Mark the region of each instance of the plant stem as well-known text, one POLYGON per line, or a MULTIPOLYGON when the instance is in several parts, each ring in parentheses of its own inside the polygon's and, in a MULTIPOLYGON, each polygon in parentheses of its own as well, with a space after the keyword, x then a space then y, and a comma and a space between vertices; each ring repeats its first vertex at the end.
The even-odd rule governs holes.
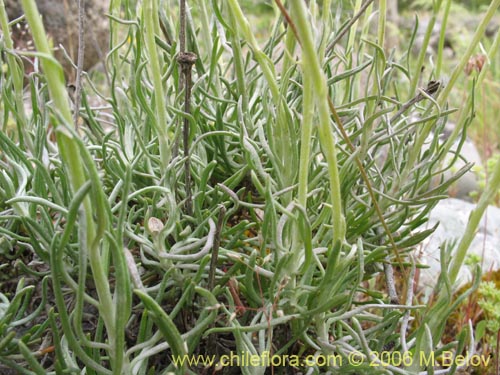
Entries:
POLYGON ((487 11, 477 29, 467 49, 461 57, 459 62, 454 69, 451 76, 449 81, 442 92, 438 101, 439 105, 442 106, 446 103, 448 97, 458 78, 463 72, 465 66, 469 60, 473 53, 475 49, 479 44, 481 40, 484 36, 486 29, 489 23, 493 17, 496 13, 500 5, 500 0, 495 0, 491 2, 491 3, 487 11))
POLYGON ((451 6, 451 0, 446 0, 445 8, 442 22, 439 41, 438 50, 438 54, 436 68, 436 76, 438 80, 440 78, 441 72, 444 46, 448 21, 448 18, 451 6))
MULTIPOLYGON (((195 63, 197 58, 196 54, 188 52, 181 52, 178 57, 177 61, 179 62, 184 78, 184 111, 187 115, 191 115, 191 93, 192 85, 191 72, 193 64, 195 63)), ((192 201, 191 182, 190 159, 189 139, 190 137, 190 126, 189 119, 186 115, 184 119, 183 136, 183 145, 185 161, 185 180, 186 202, 186 211, 188 215, 192 216, 192 201)))
POLYGON ((168 133, 167 117, 165 105, 165 99, 161 74, 160 63, 160 58, 156 48, 155 35, 157 28, 159 31, 159 24, 157 0, 146 0, 144 6, 144 20, 146 31, 146 43, 149 54, 149 61, 151 65, 151 69, 154 92, 154 96, 156 111, 156 119, 153 123, 159 140, 159 147, 162 175, 166 174, 168 164, 170 160, 170 145, 168 133))
POLYGON ((326 85, 326 79, 317 56, 310 25, 307 19, 307 8, 304 2, 296 0, 290 3, 294 20, 302 47, 303 55, 303 73, 305 77, 307 74, 314 87, 316 105, 318 109, 319 119, 318 131, 323 153, 328 164, 328 168, 331 192, 332 214, 333 230, 333 243, 342 242, 345 240, 345 221, 342 209, 342 205, 340 183, 337 159, 337 149, 332 129, 330 125, 330 112, 328 100, 328 93, 326 85))
MULTIPOLYGON (((229 9, 238 27, 253 53, 253 56, 259 65, 262 71, 268 85, 274 105, 277 109, 278 113, 276 117, 270 142, 273 153, 273 164, 277 171, 280 188, 284 189, 291 185, 296 175, 296 165, 297 154, 293 146, 297 143, 294 132, 290 131, 290 125, 285 115, 284 102, 280 92, 280 88, 273 63, 269 57, 261 50, 247 20, 242 11, 237 0, 228 0, 229 9)), ((284 200, 285 204, 289 204, 289 194, 285 194, 282 199, 284 200)))
POLYGON ((78 128, 79 111, 81 102, 82 80, 82 74, 84 61, 85 41, 84 37, 85 33, 85 9, 84 11, 85 4, 85 0, 77 0, 78 14, 78 46, 77 69, 75 83, 76 91, 75 89, 74 108, 74 114, 73 121, 77 130, 78 128))
POLYGON ((8 24, 8 19, 5 7, 4 1, 0 0, 0 27, 3 32, 3 38, 6 49, 9 51, 6 55, 7 63, 11 75, 14 92, 16 111, 19 117, 18 124, 17 122, 19 142, 22 144, 26 144, 31 152, 34 153, 33 142, 27 131, 28 123, 24 106, 23 93, 23 66, 18 63, 12 54, 14 47, 8 24))
POLYGON ((465 232, 460 241, 449 268, 448 275, 451 284, 453 285, 456 281, 458 274, 467 254, 467 250, 469 249, 471 243, 474 238, 481 219, 483 216, 488 206, 497 194, 500 188, 500 161, 498 161, 495 166, 493 173, 475 209, 470 214, 465 232))
POLYGON ((244 62, 241 45, 240 39, 240 35, 237 21, 235 17, 234 12, 229 12, 229 23, 232 29, 231 36, 231 46, 233 53, 233 58, 234 68, 238 90, 241 96, 242 104, 242 109, 246 114, 248 110, 248 91, 246 86, 245 77, 245 71, 244 62))
MULTIPOLYGON (((365 12, 368 7, 374 0, 366 0, 362 5, 361 2, 363 0, 356 0, 354 8, 355 15, 349 22, 343 30, 339 34, 331 44, 329 48, 333 48, 340 39, 344 34, 350 31, 346 49, 348 51, 354 48, 354 44, 356 35, 356 31, 358 26, 358 21, 361 15, 365 12)), ((352 58, 350 62, 352 65, 352 58)))
POLYGON ((331 8, 331 0, 324 0, 322 5, 323 9, 322 8, 321 22, 322 34, 321 43, 319 47, 318 53, 318 57, 320 62, 324 61, 325 56, 326 52, 328 36, 332 31, 326 27, 330 26, 329 18, 331 14, 330 10, 331 8))
POLYGON ((381 48, 384 48, 385 40, 386 21, 387 19, 387 0, 380 0, 379 3, 379 10, 378 31, 377 36, 378 42, 377 40, 378 44, 381 48))
MULTIPOLYGON (((53 58, 44 28, 34 0, 21 0, 26 17, 31 29, 35 45, 41 57, 41 63, 46 76, 50 95, 54 103, 55 108, 64 123, 55 122, 57 142, 59 146, 61 157, 65 165, 73 192, 77 192, 85 183, 88 179, 84 166, 84 161, 79 151, 79 146, 74 134, 65 127, 71 127, 72 121, 72 116, 69 104, 68 94, 65 87, 62 68, 60 64, 53 58)), ((96 225, 94 221, 94 208, 90 199, 87 195, 83 201, 83 208, 85 219, 84 225, 86 229, 86 242, 90 246, 88 255, 100 303, 99 310, 107 330, 111 348, 110 352, 112 367, 119 369, 123 363, 117 364, 113 361, 116 350, 115 346, 116 342, 115 322, 116 310, 110 290, 106 272, 104 268, 107 263, 103 262, 99 249, 99 240, 106 227, 100 227, 96 235, 96 225)))
POLYGON ((431 14, 430 20, 425 33, 423 42, 417 59, 417 63, 411 80, 409 93, 408 94, 408 100, 412 98, 415 94, 421 73, 424 62, 426 56, 429 43, 439 10, 441 6, 442 0, 438 0, 434 6, 434 10, 431 14))
MULTIPOLYGON (((487 25, 495 14, 500 4, 500 0, 494 0, 491 4, 476 31, 466 51, 462 56, 459 62, 454 69, 449 80, 440 94, 437 103, 441 109, 446 104, 448 97, 458 78, 463 72, 465 66, 481 39, 484 35, 487 25)), ((418 134, 414 146, 410 152, 409 159, 406 170, 402 174, 404 180, 407 176, 410 170, 415 164, 425 141, 425 140, 431 131, 435 121, 428 121, 418 134)), ((455 131, 447 142, 449 146, 453 140, 452 138, 456 136, 455 131)))
POLYGON ((275 105, 278 105, 280 100, 279 95, 279 87, 277 83, 276 76, 274 69, 274 66, 268 57, 263 52, 260 48, 251 30, 250 26, 241 9, 237 1, 238 0, 228 0, 228 4, 230 9, 233 14, 238 25, 254 54, 254 57, 259 64, 262 70, 270 89, 275 105))
POLYGON ((180 24, 179 35, 179 49, 180 53, 184 53, 186 50, 186 0, 180 0, 180 16, 179 20, 180 24))
POLYGON ((309 179, 309 170, 311 146, 314 112, 314 100, 313 83, 309 75, 304 75, 303 88, 303 115, 301 127, 301 144, 299 164, 298 191, 298 202, 305 210, 307 206, 308 183, 309 179))
POLYGON ((464 127, 473 108, 474 103, 473 100, 476 95, 476 91, 482 86, 490 66, 490 61, 495 58, 500 47, 500 29, 497 33, 487 54, 487 59, 481 71, 476 79, 475 90, 469 94, 467 101, 463 108, 460 116, 455 127, 443 147, 444 152, 442 158, 441 163, 444 163, 445 157, 453 146, 460 132, 464 127))

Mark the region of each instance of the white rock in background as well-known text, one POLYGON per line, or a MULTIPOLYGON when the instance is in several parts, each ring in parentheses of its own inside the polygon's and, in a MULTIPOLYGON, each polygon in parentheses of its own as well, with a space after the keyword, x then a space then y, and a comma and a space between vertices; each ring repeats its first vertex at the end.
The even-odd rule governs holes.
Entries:
MULTIPOLYGON (((471 193, 475 192, 479 192, 479 187, 477 175, 474 171, 469 170, 455 183, 450 187, 449 192, 451 197, 468 201, 472 201, 471 193)), ((451 177, 457 171, 463 167, 466 163, 474 163, 474 165, 478 166, 482 165, 481 157, 475 145, 471 139, 467 138, 461 148, 460 157, 456 161, 453 167, 445 173, 445 180, 451 177)), ((457 147, 456 143, 450 152, 454 152, 457 147)), ((447 157, 450 159, 451 155, 447 157)))
MULTIPOLYGON (((429 228, 439 222, 437 229, 420 247, 418 263, 428 265, 429 269, 421 269, 419 277, 419 289, 428 293, 435 285, 441 272, 440 263, 440 247, 444 242, 457 241, 452 254, 456 251, 458 244, 465 231, 470 212, 477 206, 459 199, 450 198, 440 201, 431 213, 429 220, 429 228)), ((499 269, 500 251, 500 208, 490 206, 482 219, 476 235, 467 253, 478 255, 482 260, 483 272, 499 269)), ((463 266, 457 279, 460 287, 473 280, 471 271, 467 266, 463 266)))

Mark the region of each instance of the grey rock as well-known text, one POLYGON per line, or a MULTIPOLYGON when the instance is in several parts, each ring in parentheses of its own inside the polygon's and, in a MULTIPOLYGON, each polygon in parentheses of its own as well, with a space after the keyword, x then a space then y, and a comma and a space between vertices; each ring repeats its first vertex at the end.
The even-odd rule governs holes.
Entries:
MULTIPOLYGON (((419 288, 429 293, 433 288, 441 271, 440 260, 440 247, 446 242, 451 243, 455 242, 452 257, 460 240, 465 232, 470 212, 477 206, 459 199, 450 198, 440 201, 431 213, 428 224, 429 228, 439 223, 435 232, 427 239, 423 243, 418 251, 418 260, 420 264, 428 265, 429 269, 420 269, 419 274, 419 288)), ((489 206, 481 221, 478 231, 468 251, 469 255, 475 254, 482 259, 482 268, 483 272, 500 269, 500 208, 489 206)), ((470 267, 462 266, 458 278, 458 286, 462 286, 472 280, 472 273, 470 267)))
MULTIPOLYGON (((37 7, 42 17, 45 29, 55 48, 55 56, 62 64, 67 78, 71 79, 75 74, 75 70, 72 64, 65 56, 60 46, 62 46, 73 62, 77 62, 78 44, 78 9, 76 0, 36 0, 37 7)), ((84 70, 88 70, 101 61, 107 52, 109 41, 109 23, 106 15, 109 5, 109 0, 85 0, 85 49, 84 70)), ((33 49, 32 37, 26 23, 22 22, 13 28, 12 35, 16 49, 25 50, 33 49)), ((24 14, 19 0, 4 0, 5 6, 10 20, 18 18, 24 14)), ((29 73, 30 69, 29 64, 25 64, 25 68, 29 73)))
MULTIPOLYGON (((480 190, 478 178, 476 174, 473 170, 469 170, 455 183, 450 187, 449 192, 450 196, 468 201, 472 201, 471 193, 476 193, 480 190)), ((476 146, 468 137, 464 142, 460 151, 460 158, 458 158, 452 168, 445 173, 445 180, 451 177, 454 171, 457 171, 468 163, 472 163, 476 166, 482 165, 482 161, 476 146)), ((450 152, 456 152, 458 144, 455 145, 450 152)))

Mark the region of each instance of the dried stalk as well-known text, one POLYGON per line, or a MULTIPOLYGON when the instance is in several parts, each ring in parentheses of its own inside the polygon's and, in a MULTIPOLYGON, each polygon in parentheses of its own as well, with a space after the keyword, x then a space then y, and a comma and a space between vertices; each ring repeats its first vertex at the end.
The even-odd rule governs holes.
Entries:
MULTIPOLYGON (((181 67, 182 73, 184 77, 184 111, 188 116, 191 112, 191 94, 192 84, 191 73, 193 64, 197 61, 197 55, 191 52, 181 52, 178 57, 177 60, 181 67)), ((185 179, 186 201, 185 205, 187 214, 192 216, 192 200, 191 183, 190 160, 189 144, 190 128, 189 119, 187 115, 184 119, 183 132, 183 143, 185 162, 185 179)))
POLYGON ((81 102, 82 80, 82 76, 84 60, 85 40, 84 41, 85 29, 85 0, 77 0, 78 14, 78 44, 77 65, 77 69, 75 83, 75 92, 74 109, 73 120, 75 125, 75 129, 79 130, 78 129, 79 125, 78 126, 79 111, 81 102))

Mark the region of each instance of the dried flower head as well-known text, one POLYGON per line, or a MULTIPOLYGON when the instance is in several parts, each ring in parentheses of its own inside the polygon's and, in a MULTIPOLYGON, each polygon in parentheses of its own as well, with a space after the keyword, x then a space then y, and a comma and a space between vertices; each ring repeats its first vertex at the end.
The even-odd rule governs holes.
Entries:
POLYGON ((468 76, 475 70, 479 73, 480 73, 486 61, 486 56, 482 54, 478 54, 476 55, 471 57, 466 65, 465 69, 464 69, 467 76, 468 76))

